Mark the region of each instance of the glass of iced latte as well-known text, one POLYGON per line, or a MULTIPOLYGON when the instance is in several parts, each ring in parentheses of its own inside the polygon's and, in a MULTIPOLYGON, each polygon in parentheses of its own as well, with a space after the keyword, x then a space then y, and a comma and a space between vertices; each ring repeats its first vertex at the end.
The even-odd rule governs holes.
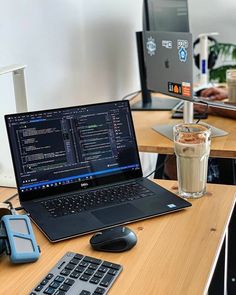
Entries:
POLYGON ((174 126, 173 130, 174 134, 174 147, 176 156, 177 164, 177 175, 178 179, 179 195, 186 198, 198 198, 204 195, 206 191, 207 174, 208 166, 208 159, 210 151, 211 135, 211 131, 210 127, 206 124, 202 123, 184 123, 174 126))

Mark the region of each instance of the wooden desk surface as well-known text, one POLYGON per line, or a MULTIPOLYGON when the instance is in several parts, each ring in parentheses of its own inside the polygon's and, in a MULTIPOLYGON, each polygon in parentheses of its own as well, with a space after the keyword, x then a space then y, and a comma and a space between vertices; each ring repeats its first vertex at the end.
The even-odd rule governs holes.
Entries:
MULTIPOLYGON (((158 133, 152 129, 153 126, 165 124, 176 124, 182 121, 178 119, 171 119, 171 115, 170 111, 133 111, 132 114, 134 121, 134 123, 139 151, 144 152, 150 152, 164 154, 173 154, 173 142, 167 138, 158 133)), ((230 158, 236 158, 236 120, 232 119, 215 116, 209 116, 209 118, 203 121, 215 127, 223 129, 230 133, 226 136, 212 138, 211 151, 211 156, 215 157, 230 158)))
MULTIPOLYGON (((1 294, 22 295, 28 294, 32 287, 40 281, 44 276, 67 251, 73 251, 122 264, 124 268, 118 279, 113 286, 109 294, 114 295, 141 295, 146 294, 151 295, 186 294, 203 294, 207 291, 219 253, 235 202, 235 186, 209 184, 207 188, 208 194, 202 198, 192 201, 193 207, 178 212, 130 224, 129 227, 137 233, 138 243, 132 250, 120 254, 96 252, 91 249, 89 245, 90 234, 85 236, 53 244, 48 242, 41 232, 34 226, 37 241, 41 248, 41 256, 37 262, 23 265, 12 265, 6 255, 0 256, 0 276, 1 294)), ((158 180, 158 182, 170 190, 175 191, 176 182, 172 181, 158 180)), ((10 195, 14 194, 15 190, 0 188, 1 201, 5 199, 10 195)))

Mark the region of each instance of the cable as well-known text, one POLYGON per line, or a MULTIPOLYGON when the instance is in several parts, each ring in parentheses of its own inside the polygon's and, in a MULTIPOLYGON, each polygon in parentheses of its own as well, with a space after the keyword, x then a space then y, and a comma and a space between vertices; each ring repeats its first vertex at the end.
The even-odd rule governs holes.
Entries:
POLYGON ((158 167, 154 168, 156 169, 154 170, 150 173, 143 178, 148 178, 150 176, 154 173, 156 172, 166 164, 169 160, 174 158, 175 154, 172 154, 168 159, 163 161, 163 163, 161 163, 158 167))
POLYGON ((4 201, 4 203, 8 203, 14 198, 19 195, 17 194, 19 193, 15 193, 15 194, 4 201))
POLYGON ((128 94, 124 96, 121 100, 126 100, 127 98, 129 101, 134 99, 141 91, 139 90, 140 91, 136 91, 128 94), (132 97, 128 99, 129 96, 130 97, 131 95, 132 97))
MULTIPOLYGON (((206 105, 206 107, 204 111, 202 113, 198 112, 200 115, 201 113, 203 118, 208 112, 209 104, 206 102, 201 101, 201 105, 202 104, 206 105)), ((196 122, 197 125, 200 121, 201 119, 201 118, 200 116, 196 122)))

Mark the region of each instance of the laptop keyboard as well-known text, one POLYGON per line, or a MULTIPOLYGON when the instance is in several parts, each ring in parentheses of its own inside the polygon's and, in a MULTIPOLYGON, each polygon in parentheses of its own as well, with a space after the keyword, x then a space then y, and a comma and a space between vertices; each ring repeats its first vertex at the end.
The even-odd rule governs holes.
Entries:
POLYGON ((81 193, 71 194, 67 196, 57 197, 59 198, 42 201, 41 204, 45 207, 52 217, 58 217, 72 214, 76 214, 86 210, 86 211, 97 208, 120 203, 130 201, 141 198, 154 195, 154 193, 136 182, 132 182, 128 184, 122 184, 115 186, 105 188, 81 193))
POLYGON ((44 294, 53 295, 105 295, 108 291, 122 270, 122 266, 114 263, 72 252, 67 252, 46 275, 42 278, 41 282, 36 285, 29 295, 46 295, 44 294))

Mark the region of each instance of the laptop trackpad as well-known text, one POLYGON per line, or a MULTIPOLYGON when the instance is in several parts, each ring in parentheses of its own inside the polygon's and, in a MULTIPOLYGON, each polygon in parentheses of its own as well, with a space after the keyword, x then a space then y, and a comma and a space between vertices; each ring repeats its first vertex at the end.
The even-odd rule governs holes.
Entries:
POLYGON ((123 204, 121 205, 107 208, 98 210, 92 212, 92 214, 102 222, 105 224, 113 224, 119 222, 125 221, 132 220, 135 218, 138 218, 141 214, 142 216, 142 211, 141 211, 134 206, 130 204, 123 204))

